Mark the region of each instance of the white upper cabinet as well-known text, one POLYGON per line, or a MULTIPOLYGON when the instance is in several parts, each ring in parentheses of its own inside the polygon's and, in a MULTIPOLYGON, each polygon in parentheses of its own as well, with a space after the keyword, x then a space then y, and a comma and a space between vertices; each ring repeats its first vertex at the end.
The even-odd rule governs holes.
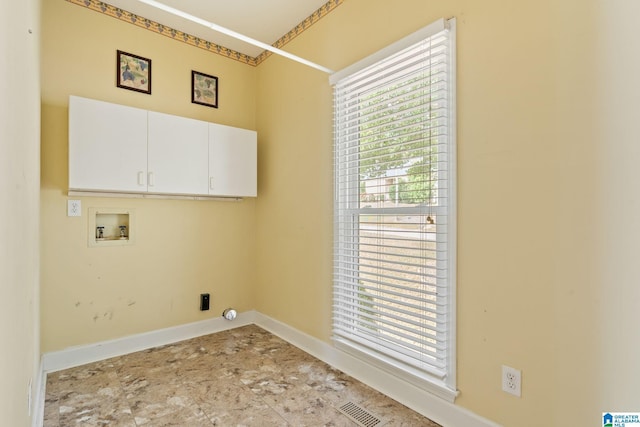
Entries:
POLYGON ((72 96, 69 102, 69 188, 77 190, 128 192, 146 191, 147 159, 147 111, 140 109, 72 96))
POLYGON ((209 128, 209 194, 220 196, 251 197, 257 197, 257 135, 255 131, 248 130, 210 123, 209 128))
POLYGON ((149 111, 148 119, 148 191, 154 193, 185 194, 192 194, 197 195, 208 194, 207 186, 208 170, 208 122, 149 111))
POLYGON ((73 191, 231 197, 256 197, 256 188, 257 132, 187 118, 78 97, 71 96, 69 103, 69 189, 73 191))

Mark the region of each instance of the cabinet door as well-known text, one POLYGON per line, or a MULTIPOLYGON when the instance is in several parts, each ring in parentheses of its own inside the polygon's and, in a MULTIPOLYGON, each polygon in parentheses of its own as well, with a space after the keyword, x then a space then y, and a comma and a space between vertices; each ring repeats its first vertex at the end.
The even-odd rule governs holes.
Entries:
POLYGON ((71 96, 69 102, 69 188, 77 190, 115 191, 135 192, 146 191, 147 157, 147 111, 100 101, 71 96))
POLYGON ((155 193, 207 195, 208 162, 208 123, 202 121, 149 111, 148 119, 148 191, 155 193))
POLYGON ((257 133, 253 131, 210 123, 209 128, 209 194, 220 196, 253 197, 257 196, 257 133))

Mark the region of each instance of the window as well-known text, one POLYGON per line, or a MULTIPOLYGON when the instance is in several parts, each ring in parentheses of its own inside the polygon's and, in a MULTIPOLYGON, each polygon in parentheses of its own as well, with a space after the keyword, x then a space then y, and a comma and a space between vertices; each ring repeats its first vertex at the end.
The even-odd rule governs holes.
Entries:
POLYGON ((331 77, 334 88, 334 133, 335 211, 333 336, 337 346, 368 360, 450 400, 455 398, 455 139, 455 49, 455 21, 441 20, 331 77))

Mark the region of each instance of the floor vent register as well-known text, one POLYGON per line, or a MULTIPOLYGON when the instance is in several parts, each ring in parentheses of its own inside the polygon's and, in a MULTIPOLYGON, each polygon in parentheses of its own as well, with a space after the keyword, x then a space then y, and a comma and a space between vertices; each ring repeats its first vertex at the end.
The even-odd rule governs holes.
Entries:
POLYGON ((357 405, 351 402, 348 402, 337 409, 341 412, 348 417, 357 424, 362 427, 378 427, 383 426, 386 422, 357 405))

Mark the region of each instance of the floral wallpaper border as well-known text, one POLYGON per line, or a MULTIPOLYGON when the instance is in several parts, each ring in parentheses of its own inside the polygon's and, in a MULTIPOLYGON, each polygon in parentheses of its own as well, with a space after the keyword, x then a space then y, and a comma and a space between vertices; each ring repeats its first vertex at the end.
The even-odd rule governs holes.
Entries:
MULTIPOLYGON (((98 0, 65 0, 69 2, 112 17, 173 39, 252 66, 256 66, 271 56, 272 52, 264 51, 257 57, 253 57, 199 38, 148 19, 108 4, 98 0)), ((273 44, 277 48, 281 48, 344 2, 344 0, 330 0, 273 44)))

